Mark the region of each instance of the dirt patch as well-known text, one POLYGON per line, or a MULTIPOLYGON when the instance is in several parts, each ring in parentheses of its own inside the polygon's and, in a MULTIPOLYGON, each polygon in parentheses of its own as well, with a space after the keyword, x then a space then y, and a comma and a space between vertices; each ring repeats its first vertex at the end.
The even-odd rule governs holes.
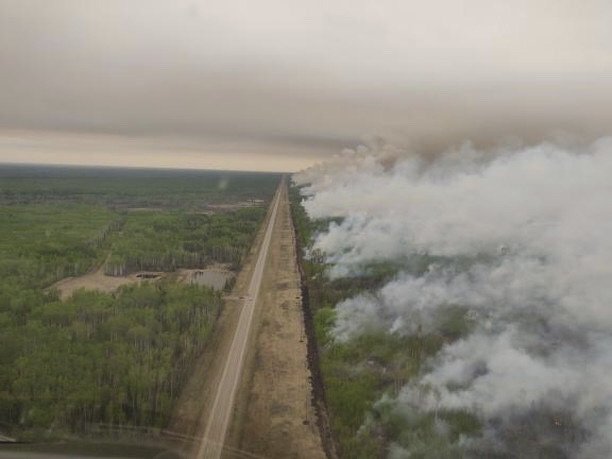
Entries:
POLYGON ((118 277, 108 276, 104 274, 103 270, 99 270, 77 277, 70 277, 62 279, 51 286, 51 289, 57 289, 62 300, 69 298, 75 291, 82 288, 90 290, 95 290, 108 293, 112 293, 123 285, 137 283, 142 280, 135 275, 131 275, 126 277, 118 277))
POLYGON ((130 274, 126 276, 111 276, 104 274, 104 265, 95 271, 76 277, 67 277, 53 284, 49 289, 57 289, 62 300, 69 298, 77 289, 95 290, 107 293, 113 293, 123 285, 139 283, 143 281, 154 281, 174 275, 179 282, 203 285, 218 290, 223 290, 227 282, 235 276, 226 264, 216 264, 203 269, 181 269, 174 273, 143 271, 130 274))
POLYGON ((211 204, 207 205, 208 210, 215 211, 230 211, 245 208, 255 207, 259 207, 263 206, 264 202, 263 200, 255 199, 253 200, 243 201, 232 203, 215 204, 211 204))

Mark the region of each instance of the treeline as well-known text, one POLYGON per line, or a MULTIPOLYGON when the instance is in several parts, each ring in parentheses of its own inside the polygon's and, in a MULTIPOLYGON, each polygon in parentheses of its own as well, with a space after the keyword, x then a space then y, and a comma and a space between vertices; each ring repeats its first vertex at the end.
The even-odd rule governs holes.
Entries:
MULTIPOLYGON (((469 327, 463 309, 453 306, 442 319, 437 332, 408 335, 389 334, 373 330, 342 342, 334 339, 335 306, 343 300, 364 292, 374 291, 388 282, 402 269, 416 274, 424 272, 431 261, 426 256, 399 263, 376 263, 365 266, 359 275, 330 280, 326 275, 327 267, 324 255, 310 251, 311 256, 302 260, 304 276, 313 317, 320 359, 319 363, 324 384, 331 426, 339 455, 343 458, 371 458, 388 456, 391 445, 410 443, 412 451, 419 451, 423 458, 461 457, 461 451, 453 450, 450 442, 456 441, 460 435, 477 435, 481 427, 473 414, 462 411, 450 411, 402 416, 394 410, 392 401, 402 387, 418 374, 425 361, 436 354, 445 343, 460 338, 469 327), (447 431, 442 435, 436 430, 441 421, 447 431)), ((292 186, 290 193, 292 216, 301 246, 310 249, 318 231, 325 231, 330 221, 311 221, 301 203, 302 199, 298 188, 292 186)))
POLYGON ((117 218, 109 223, 103 228, 89 241, 92 246, 96 249, 100 249, 106 245, 110 236, 121 229, 125 223, 127 217, 123 216, 118 216, 117 218))
POLYGON ((221 305, 221 295, 205 287, 167 283, 146 284, 124 287, 114 295, 80 290, 66 302, 61 302, 52 294, 29 295, 27 313, 23 313, 23 301, 4 297, 0 304, 0 424, 19 430, 43 428, 58 431, 86 432, 93 423, 128 425, 163 426, 168 420, 173 401, 177 398, 189 374, 189 370, 209 335, 221 305))

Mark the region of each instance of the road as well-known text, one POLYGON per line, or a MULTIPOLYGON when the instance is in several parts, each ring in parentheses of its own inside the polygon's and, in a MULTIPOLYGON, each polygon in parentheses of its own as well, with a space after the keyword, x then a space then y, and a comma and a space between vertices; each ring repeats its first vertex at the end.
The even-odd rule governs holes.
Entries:
POLYGON ((219 382, 201 443, 196 456, 199 459, 216 459, 221 457, 233 411, 236 394, 243 372, 244 362, 252 326, 256 303, 258 298, 273 231, 276 222, 281 193, 281 191, 286 185, 283 177, 272 202, 270 216, 268 220, 264 236, 248 288, 247 294, 244 298, 238 321, 231 344, 219 382))
MULTIPOLYGON (((324 429, 315 404, 308 350, 308 341, 296 242, 287 187, 283 187, 276 222, 271 241, 254 320, 253 339, 236 402, 235 417, 230 426, 228 441, 235 447, 252 455, 273 459, 326 459, 320 432, 324 429)), ((236 454, 227 457, 241 457, 236 454)))

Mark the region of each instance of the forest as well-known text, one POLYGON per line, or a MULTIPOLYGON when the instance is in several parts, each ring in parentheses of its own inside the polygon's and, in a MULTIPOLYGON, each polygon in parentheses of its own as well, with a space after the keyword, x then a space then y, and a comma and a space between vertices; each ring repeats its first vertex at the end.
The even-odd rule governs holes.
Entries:
POLYGON ((196 268, 205 266, 212 261, 231 264, 233 269, 238 269, 242 255, 250 245, 252 237, 266 211, 265 207, 238 208, 232 212, 212 215, 196 214, 181 212, 136 212, 126 218, 119 235, 113 238, 112 253, 105 264, 105 270, 107 275, 122 275, 141 270, 164 271, 173 271, 178 268, 196 268))
POLYGON ((358 275, 331 279, 328 275, 324 254, 309 250, 317 233, 326 229, 330 222, 325 220, 310 220, 303 207, 299 188, 293 186, 290 191, 291 207, 299 244, 308 255, 300 257, 315 329, 327 407, 337 451, 341 458, 361 458, 386 457, 394 444, 409 444, 416 457, 430 458, 461 457, 461 451, 453 450, 451 444, 458 438, 479 435, 481 428, 478 420, 470 413, 459 410, 450 410, 424 415, 401 416, 391 407, 390 398, 397 396, 399 390, 418 374, 423 365, 442 348, 443 344, 458 339, 469 330, 470 323, 465 311, 458 307, 450 307, 441 318, 436 332, 407 335, 384 333, 376 330, 366 331, 346 341, 336 339, 333 332, 335 321, 335 306, 343 300, 375 290, 393 278, 400 268, 422 273, 433 260, 424 257, 405 263, 377 263, 369 265, 358 275), (436 430, 441 419, 448 430, 443 436, 436 430))
POLYGON ((117 294, 80 290, 64 303, 51 294, 28 303, 28 313, 12 314, 20 304, 8 304, 13 311, 6 313, 6 304, 2 304, 2 372, 0 399, 1 425, 18 426, 18 430, 29 430, 29 436, 40 435, 42 429, 52 429, 55 436, 65 432, 86 432, 96 423, 159 427, 167 422, 173 402, 179 394, 190 367, 205 343, 221 306, 221 294, 204 287, 162 282, 123 287, 117 294))
POLYGON ((229 203, 268 199, 274 191, 279 175, 270 173, 236 172, 189 170, 143 169, 114 168, 101 167, 0 165, 0 204, 49 203, 78 203, 92 205, 96 204, 115 209, 146 208, 153 209, 181 209, 200 210, 207 209, 210 204, 229 203))
POLYGON ((121 276, 135 271, 148 270, 171 272, 179 268, 202 268, 219 261, 237 270, 258 229, 278 181, 279 175, 183 171, 123 170, 2 166, 0 170, 0 379, 0 432, 21 439, 59 439, 66 435, 85 435, 99 425, 165 427, 194 361, 204 349, 223 304, 222 292, 205 287, 178 282, 175 277, 123 286, 111 293, 80 289, 62 301, 52 284, 68 276, 79 276, 103 266, 108 275, 121 276), (213 212, 209 205, 225 204, 213 212))

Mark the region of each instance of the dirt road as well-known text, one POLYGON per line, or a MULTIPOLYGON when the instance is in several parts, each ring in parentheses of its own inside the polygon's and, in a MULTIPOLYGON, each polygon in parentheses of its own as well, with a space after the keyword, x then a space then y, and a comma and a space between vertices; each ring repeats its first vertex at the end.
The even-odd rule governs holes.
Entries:
POLYGON ((200 459, 215 459, 221 457, 229 424, 233 411, 236 392, 242 375, 246 352, 262 279, 273 231, 277 217, 281 191, 286 187, 283 179, 272 203, 272 209, 247 292, 244 298, 237 325, 222 374, 210 412, 202 442, 196 457, 200 459))

